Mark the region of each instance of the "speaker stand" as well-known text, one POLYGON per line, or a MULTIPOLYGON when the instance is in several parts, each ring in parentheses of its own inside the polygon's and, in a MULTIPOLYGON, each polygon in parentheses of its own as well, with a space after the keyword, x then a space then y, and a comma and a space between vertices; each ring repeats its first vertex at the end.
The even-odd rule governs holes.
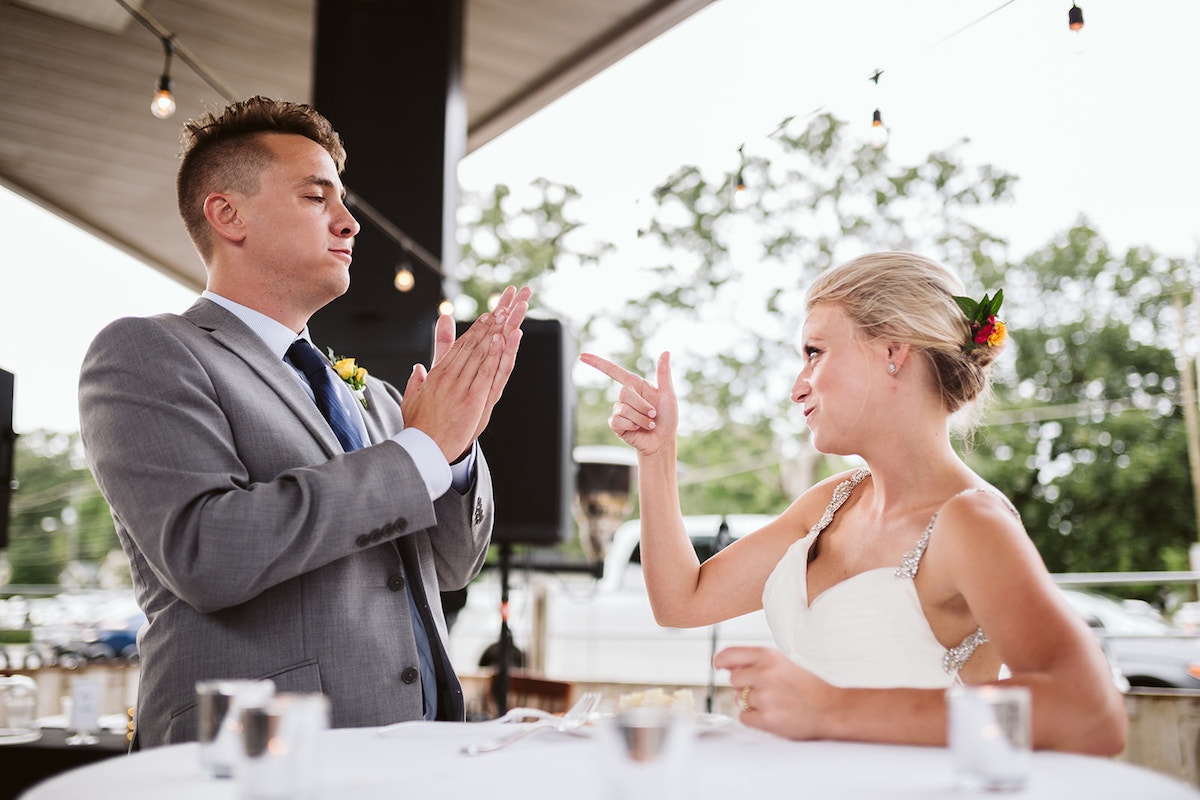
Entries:
POLYGON ((498 661, 492 686, 494 703, 497 710, 497 716, 501 716, 508 711, 508 699, 510 678, 509 667, 513 646, 511 632, 508 622, 509 602, 509 582, 511 567, 512 544, 508 542, 499 544, 499 559, 501 596, 500 600, 501 624, 499 639, 498 661))

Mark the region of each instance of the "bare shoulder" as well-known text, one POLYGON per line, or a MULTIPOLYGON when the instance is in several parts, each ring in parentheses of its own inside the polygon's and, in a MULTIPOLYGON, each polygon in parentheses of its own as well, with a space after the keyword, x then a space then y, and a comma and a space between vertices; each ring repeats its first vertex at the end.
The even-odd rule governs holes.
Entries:
POLYGON ((864 467, 845 471, 831 476, 813 485, 794 501, 784 514, 794 525, 800 525, 805 532, 819 521, 834 500, 840 489, 844 496, 843 500, 850 495, 858 484, 869 478, 870 473, 864 467))
POLYGON ((754 533, 734 544, 741 552, 753 547, 757 552, 767 554, 770 567, 774 565, 791 544, 803 538, 820 519, 830 504, 839 486, 854 484, 854 479, 860 472, 870 475, 864 470, 848 470, 825 479, 813 485, 794 501, 784 512, 754 533))
POLYGON ((956 570, 964 569, 971 572, 977 569, 1032 569, 1044 573, 1040 556, 1024 528, 1016 510, 1008 498, 992 487, 980 483, 979 491, 968 491, 955 495, 942 506, 931 535, 930 554, 936 562, 947 558, 956 570))
POLYGON ((997 489, 986 483, 959 493, 947 500, 939 512, 939 523, 944 523, 941 527, 959 530, 985 532, 994 530, 1018 533, 1024 538, 1025 533, 1017 510, 1010 500, 997 489))

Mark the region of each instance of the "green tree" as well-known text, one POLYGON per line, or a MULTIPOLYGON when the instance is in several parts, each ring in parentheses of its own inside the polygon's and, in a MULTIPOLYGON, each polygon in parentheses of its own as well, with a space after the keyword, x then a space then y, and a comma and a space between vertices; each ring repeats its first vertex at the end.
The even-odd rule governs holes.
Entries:
POLYGON ((1082 221, 1050 244, 989 278, 995 285, 1004 284, 1007 301, 1003 316, 1010 321, 1016 355, 1013 372, 998 389, 999 400, 971 458, 975 468, 1011 495, 1051 571, 1122 571, 1187 569, 1187 548, 1196 538, 1176 351, 1182 322, 1172 308, 1172 297, 1197 285, 1196 262, 1161 256, 1144 247, 1113 254, 1101 236, 1082 221))
MULTIPOLYGON (((1010 200, 1016 177, 994 167, 964 165, 957 146, 913 164, 900 164, 852 135, 845 122, 819 115, 803 125, 787 119, 764 148, 714 180, 694 165, 679 168, 654 192, 655 215, 644 225, 636 248, 593 245, 583 257, 571 255, 583 231, 566 217, 576 192, 541 181, 534 186, 549 200, 507 209, 503 186, 468 226, 467 241, 490 242, 488 251, 468 248, 463 267, 506 281, 519 274, 546 285, 589 268, 633 275, 637 293, 620 308, 599 308, 573 321, 585 349, 602 340, 605 354, 643 374, 653 374, 656 355, 669 345, 681 404, 681 492, 687 513, 776 512, 808 485, 844 465, 813 458, 801 419, 789 412, 788 389, 801 365, 795 349, 801 328, 803 289, 820 270, 872 249, 921 251, 955 267, 974 296, 1004 288, 1013 351, 998 364, 995 402, 963 450, 976 470, 1011 496, 1052 571, 1183 569, 1195 535, 1176 355, 1181 322, 1171 308, 1173 296, 1200 284, 1197 259, 1168 258, 1141 247, 1116 255, 1084 221, 1025 258, 1009 259, 1006 243, 977 224, 980 209, 1010 200)), ((614 444, 606 423, 614 391, 606 379, 582 371, 579 376, 577 442, 614 444)))
POLYGON ((119 546, 107 504, 100 494, 84 462, 78 433, 66 434, 47 431, 36 431, 18 438, 14 462, 14 473, 19 485, 12 499, 7 556, 11 571, 9 583, 17 585, 58 584, 60 574, 70 560, 93 563, 101 562, 109 551, 119 546))
POLYGON ((739 511, 777 512, 810 483, 842 466, 813 458, 802 421, 790 411, 789 390, 800 367, 797 349, 802 323, 803 289, 820 270, 864 252, 883 249, 916 250, 971 269, 992 264, 1004 243, 971 220, 977 209, 1009 199, 1015 177, 996 168, 964 166, 955 147, 911 165, 893 163, 885 151, 856 138, 846 123, 824 114, 806 122, 784 121, 760 154, 748 156, 733 170, 712 180, 694 165, 679 168, 653 193, 657 211, 643 233, 657 257, 639 276, 642 290, 609 322, 624 344, 614 357, 649 375, 669 327, 675 380, 681 399, 681 456, 722 478, 711 487, 689 486, 684 507, 698 512, 728 509, 727 499, 742 502, 739 511), (718 468, 717 458, 729 465, 761 463, 761 467, 731 475, 718 468), (807 460, 802 469, 787 469, 807 460))

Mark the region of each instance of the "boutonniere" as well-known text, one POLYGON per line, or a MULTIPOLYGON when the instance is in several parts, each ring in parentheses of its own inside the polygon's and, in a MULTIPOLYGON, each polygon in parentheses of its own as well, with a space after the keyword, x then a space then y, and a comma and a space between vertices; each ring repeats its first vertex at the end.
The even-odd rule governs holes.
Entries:
POLYGON ((368 374, 366 369, 356 365, 356 359, 335 356, 331 348, 327 348, 327 353, 338 376, 343 379, 357 398, 362 404, 364 409, 369 407, 365 398, 365 380, 368 374))

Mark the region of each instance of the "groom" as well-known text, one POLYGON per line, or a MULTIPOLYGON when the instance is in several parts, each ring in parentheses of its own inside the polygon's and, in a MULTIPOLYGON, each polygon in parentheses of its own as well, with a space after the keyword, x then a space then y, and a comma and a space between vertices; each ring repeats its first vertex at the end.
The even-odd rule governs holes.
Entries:
POLYGON ((359 226, 344 204, 342 143, 328 122, 308 106, 255 97, 188 123, 178 181, 179 212, 207 271, 207 291, 185 314, 116 320, 99 334, 87 352, 80 378, 81 431, 89 464, 108 503, 131 568, 135 593, 148 621, 139 636, 141 664, 133 749, 196 738, 195 682, 220 678, 270 678, 280 691, 322 692, 330 698, 334 727, 382 725, 410 719, 463 719, 462 689, 447 656, 439 590, 463 588, 483 565, 493 517, 490 474, 476 443, 513 369, 529 292, 507 289, 499 305, 455 341, 453 320, 438 320, 432 369, 416 365, 404 393, 368 375, 359 399, 310 343, 306 324, 313 313, 348 290, 352 245, 359 226))

